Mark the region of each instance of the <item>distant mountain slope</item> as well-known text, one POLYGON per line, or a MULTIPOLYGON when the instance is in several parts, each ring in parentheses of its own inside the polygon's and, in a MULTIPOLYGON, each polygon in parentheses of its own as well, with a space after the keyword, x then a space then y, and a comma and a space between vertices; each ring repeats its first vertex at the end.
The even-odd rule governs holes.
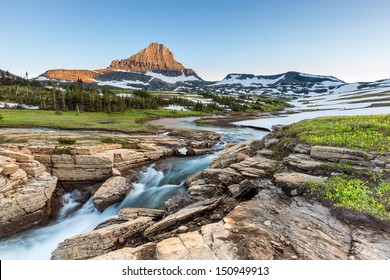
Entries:
POLYGON ((292 72, 283 73, 283 74, 263 76, 263 75, 256 76, 251 74, 238 74, 236 73, 227 75, 223 80, 212 84, 209 86, 211 87, 229 90, 243 91, 248 90, 255 92, 262 92, 288 94, 303 94, 312 92, 319 93, 326 92, 346 83, 332 76, 326 76, 314 75, 296 72, 292 72))
POLYGON ((2 70, 0 68, 0 78, 4 78, 2 77, 15 80, 16 79, 20 79, 20 77, 9 72, 10 71, 2 70))

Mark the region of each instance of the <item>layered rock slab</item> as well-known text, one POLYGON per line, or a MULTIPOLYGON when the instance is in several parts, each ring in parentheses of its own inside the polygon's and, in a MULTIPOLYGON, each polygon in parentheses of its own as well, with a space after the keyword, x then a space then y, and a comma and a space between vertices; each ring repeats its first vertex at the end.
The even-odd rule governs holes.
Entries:
POLYGON ((148 217, 141 217, 124 223, 113 225, 69 238, 59 244, 52 254, 52 259, 56 260, 61 259, 77 260, 93 258, 121 248, 128 244, 137 244, 137 239, 139 239, 145 229, 153 224, 152 218, 148 217))

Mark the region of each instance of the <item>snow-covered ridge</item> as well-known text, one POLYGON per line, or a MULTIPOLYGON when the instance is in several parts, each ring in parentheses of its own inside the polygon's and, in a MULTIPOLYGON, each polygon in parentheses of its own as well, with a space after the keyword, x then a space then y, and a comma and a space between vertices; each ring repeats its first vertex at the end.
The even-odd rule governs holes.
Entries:
POLYGON ((283 79, 284 79, 285 75, 284 74, 275 76, 271 76, 268 78, 265 76, 256 76, 249 74, 229 74, 224 80, 211 85, 214 86, 227 85, 240 84, 247 87, 260 85, 264 87, 267 87, 274 84, 283 79))
POLYGON ((325 76, 309 74, 303 73, 299 73, 299 76, 304 77, 318 79, 327 79, 327 80, 339 83, 343 83, 342 81, 332 76, 325 76))
POLYGON ((265 76, 257 76, 250 74, 239 74, 235 73, 227 75, 223 80, 215 83, 210 86, 233 85, 238 84, 244 87, 249 87, 253 86, 258 87, 268 87, 275 86, 278 84, 292 84, 290 85, 306 84, 310 83, 310 84, 323 86, 328 87, 335 87, 344 84, 344 82, 334 77, 330 76, 325 76, 294 72, 287 72, 287 73, 275 75, 265 76))

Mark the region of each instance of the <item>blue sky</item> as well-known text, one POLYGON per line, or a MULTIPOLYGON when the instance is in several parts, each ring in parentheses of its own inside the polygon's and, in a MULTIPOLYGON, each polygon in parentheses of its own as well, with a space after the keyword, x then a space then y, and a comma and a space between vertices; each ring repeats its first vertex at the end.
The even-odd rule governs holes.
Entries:
POLYGON ((194 69, 205 80, 220 80, 230 73, 276 74, 291 70, 315 74, 333 75, 348 82, 371 81, 390 77, 390 0, 330 0, 326 1, 302 0, 289 1, 280 0, 202 1, 156 0, 100 1, 76 0, 40 1, 0 0, 0 19, 2 39, 0 45, 0 68, 21 75, 27 70, 31 78, 53 68, 86 69, 98 69, 107 67, 112 60, 126 58, 144 48, 151 42, 164 43, 184 66, 194 69))

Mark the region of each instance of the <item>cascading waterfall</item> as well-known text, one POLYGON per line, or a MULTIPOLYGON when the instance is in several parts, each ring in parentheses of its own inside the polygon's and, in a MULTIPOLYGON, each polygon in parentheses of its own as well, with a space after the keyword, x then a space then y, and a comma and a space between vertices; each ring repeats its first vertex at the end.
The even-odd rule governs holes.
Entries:
POLYGON ((229 142, 235 142, 252 138, 262 138, 266 133, 248 129, 212 129, 222 135, 222 141, 214 147, 215 152, 212 154, 194 157, 173 158, 161 160, 154 164, 147 166, 139 173, 140 178, 133 184, 134 188, 122 202, 111 206, 101 213, 94 206, 91 198, 83 205, 76 201, 80 197, 80 193, 77 189, 70 193, 65 194, 60 198, 63 205, 58 214, 56 220, 42 227, 31 229, 4 239, 0 240, 0 259, 50 259, 52 251, 56 248, 58 244, 67 238, 93 230, 96 226, 110 218, 115 217, 121 208, 128 207, 134 207, 155 208, 164 209, 164 203, 169 197, 186 192, 186 188, 183 184, 186 179, 197 172, 207 168, 217 153, 229 142), (162 165, 164 168, 157 168, 162 165))
POLYGON ((111 206, 101 213, 94 206, 91 198, 83 205, 75 201, 81 195, 78 190, 65 194, 60 198, 63 205, 59 212, 55 221, 45 226, 25 231, 0 241, 0 259, 50 259, 52 251, 56 248, 58 244, 67 238, 75 235, 87 232, 94 229, 97 225, 110 218, 115 217, 121 208, 128 207, 134 207, 157 208, 164 209, 164 202, 170 197, 174 195, 186 192, 186 188, 182 185, 187 177, 207 167, 215 155, 211 154, 193 158, 168 159, 160 161, 170 168, 164 171, 159 171, 155 169, 155 163, 143 169, 140 173, 140 179, 133 184, 134 188, 122 202, 111 206))

